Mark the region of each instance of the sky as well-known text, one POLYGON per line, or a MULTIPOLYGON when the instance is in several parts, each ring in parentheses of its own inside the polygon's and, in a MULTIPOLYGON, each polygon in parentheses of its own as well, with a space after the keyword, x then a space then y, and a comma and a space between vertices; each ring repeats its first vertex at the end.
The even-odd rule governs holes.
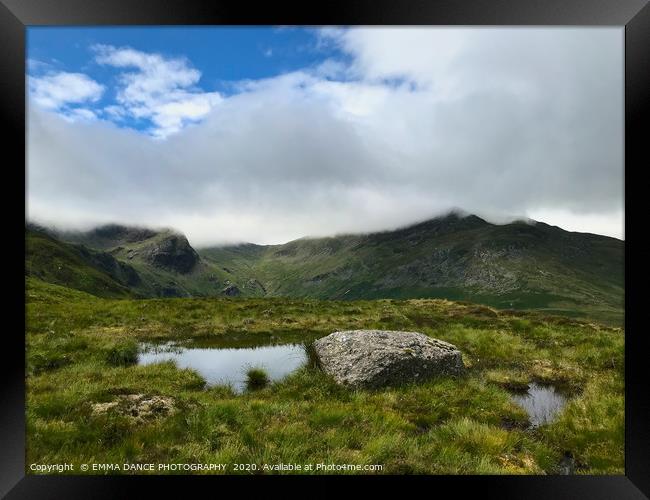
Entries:
POLYGON ((624 238, 623 139, 623 28, 265 27, 28 27, 27 32, 27 213, 30 220, 67 229, 84 229, 110 222, 153 227, 171 227, 185 233, 194 246, 247 242, 275 244, 302 237, 389 230, 459 209, 497 223, 528 217, 570 230, 624 238))

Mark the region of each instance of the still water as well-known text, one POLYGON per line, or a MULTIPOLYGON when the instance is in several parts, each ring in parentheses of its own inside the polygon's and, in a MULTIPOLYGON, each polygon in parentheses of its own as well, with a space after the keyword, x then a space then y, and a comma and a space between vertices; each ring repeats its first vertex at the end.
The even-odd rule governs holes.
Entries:
POLYGON ((241 393, 246 389, 246 371, 251 368, 263 368, 272 381, 280 380, 307 362, 307 357, 303 344, 266 345, 253 347, 195 347, 191 345, 183 346, 168 344, 155 345, 149 344, 143 344, 139 355, 138 364, 145 365, 173 360, 179 368, 190 368, 196 370, 206 381, 208 385, 231 385, 236 392, 241 393))
POLYGON ((533 382, 529 386, 527 392, 520 394, 512 394, 513 401, 527 411, 531 423, 531 427, 535 427, 549 423, 556 417, 565 405, 567 401, 567 397, 556 390, 555 386, 547 385, 540 385, 533 382))

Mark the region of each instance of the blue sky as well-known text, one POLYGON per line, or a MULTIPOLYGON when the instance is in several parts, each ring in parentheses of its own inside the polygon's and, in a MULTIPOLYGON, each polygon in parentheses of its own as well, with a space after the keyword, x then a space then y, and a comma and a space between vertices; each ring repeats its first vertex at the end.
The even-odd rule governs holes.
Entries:
POLYGON ((623 237, 623 30, 619 28, 418 28, 132 27, 31 27, 27 29, 28 151, 28 216, 36 221, 78 229, 109 222, 175 227, 197 245, 234 242, 281 243, 294 238, 393 229, 459 208, 497 222, 527 217, 569 229, 623 237))
POLYGON ((292 71, 317 63, 335 52, 332 47, 318 42, 315 30, 309 28, 277 27, 241 27, 150 27, 27 27, 27 44, 28 58, 50 63, 61 69, 72 70, 82 69, 101 80, 109 78, 113 72, 93 63, 93 54, 90 48, 98 43, 120 47, 127 46, 145 52, 156 52, 170 58, 186 57, 203 72, 201 83, 207 89, 217 89, 225 81, 262 78, 292 71))
MULTIPOLYGON (((195 91, 214 92, 227 96, 238 91, 232 84, 246 80, 258 80, 317 66, 327 59, 345 60, 347 56, 334 45, 319 37, 316 29, 296 27, 189 27, 27 27, 28 74, 35 79, 59 72, 82 73, 105 88, 96 99, 64 103, 59 107, 61 111, 90 110, 101 117, 104 107, 116 104, 120 75, 133 69, 98 63, 96 46, 110 46, 117 50, 129 48, 142 53, 158 54, 167 60, 184 60, 189 68, 198 69, 201 77, 190 86, 195 91)), ((152 128, 152 120, 125 115, 115 121, 118 125, 145 131, 152 128)), ((107 120, 113 117, 103 114, 107 120)))

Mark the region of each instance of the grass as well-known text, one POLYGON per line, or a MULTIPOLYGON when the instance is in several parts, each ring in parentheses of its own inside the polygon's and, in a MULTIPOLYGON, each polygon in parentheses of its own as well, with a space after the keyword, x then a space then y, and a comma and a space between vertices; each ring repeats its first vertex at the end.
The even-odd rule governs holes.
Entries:
POLYGON ((132 340, 130 340, 114 346, 108 349, 106 358, 109 365, 116 366, 126 366, 137 363, 138 358, 138 346, 136 342, 132 340))
MULTIPOLYGON (((355 301, 322 301, 306 299, 104 299, 30 278, 27 283, 27 463, 73 463, 77 475, 80 463, 227 463, 226 473, 251 473, 233 470, 232 463, 255 463, 258 474, 267 465, 290 463, 382 465, 381 473, 450 474, 554 474, 567 451, 575 457, 578 474, 624 474, 624 331, 589 321, 531 313, 500 311, 491 308, 436 299, 355 301), (239 395, 227 386, 208 387, 194 370, 180 369, 171 362, 141 366, 133 363, 133 350, 138 342, 193 339, 197 342, 252 345, 258 342, 309 342, 336 329, 381 328, 419 331, 454 344, 462 351, 468 375, 461 378, 438 378, 422 384, 371 391, 355 391, 337 386, 312 362, 284 379, 239 395), (560 385, 573 396, 555 422, 527 431, 527 414, 512 402, 508 390, 525 387, 531 381, 560 385), (117 412, 98 413, 95 407, 132 394, 173 398, 174 413, 139 422, 117 412)), ((142 472, 112 471, 125 474, 142 472)))
POLYGON ((247 370, 246 377, 246 385, 249 390, 257 390, 265 387, 269 385, 270 381, 269 377, 264 369, 254 367, 247 370))

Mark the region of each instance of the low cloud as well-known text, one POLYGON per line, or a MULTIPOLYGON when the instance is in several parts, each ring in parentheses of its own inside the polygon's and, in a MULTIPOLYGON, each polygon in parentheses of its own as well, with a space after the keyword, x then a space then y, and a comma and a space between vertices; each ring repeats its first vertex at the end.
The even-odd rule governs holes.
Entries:
POLYGON ((389 229, 433 216, 454 207, 495 218, 547 214, 550 223, 622 237, 623 171, 623 93, 622 30, 610 28, 554 29, 368 29, 322 31, 322 43, 337 46, 347 58, 329 60, 318 66, 262 80, 238 82, 236 94, 226 97, 196 87, 201 74, 182 58, 173 60, 127 48, 95 47, 97 62, 128 70, 119 80, 117 104, 105 111, 113 120, 67 122, 52 107, 30 106, 28 121, 28 212, 31 218, 70 227, 84 227, 108 221, 179 228, 197 245, 244 241, 273 244, 299 237, 389 229), (143 133, 116 126, 124 115, 150 118, 157 141, 143 133))

